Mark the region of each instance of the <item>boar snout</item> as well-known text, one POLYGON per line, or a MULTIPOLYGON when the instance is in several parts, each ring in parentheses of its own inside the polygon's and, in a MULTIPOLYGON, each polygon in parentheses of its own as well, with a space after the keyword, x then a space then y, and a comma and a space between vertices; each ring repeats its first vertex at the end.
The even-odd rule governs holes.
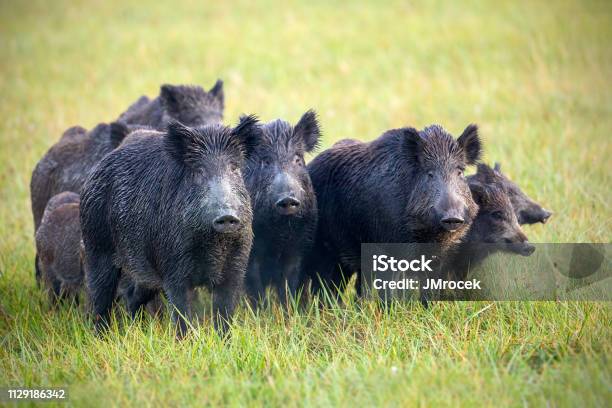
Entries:
POLYGON ((523 256, 530 256, 535 250, 535 246, 531 244, 528 240, 527 236, 519 229, 515 236, 511 238, 506 238, 504 239, 508 246, 511 252, 513 252, 523 256))
POLYGON ((241 228, 242 224, 241 220, 233 212, 229 211, 217 217, 213 221, 213 226, 214 230, 220 233, 233 233, 237 231, 241 228))
POLYGON ((530 224, 541 223, 545 224, 548 220, 553 214, 552 212, 542 208, 538 206, 538 208, 534 209, 528 209, 520 211, 519 216, 519 224, 530 224))
POLYGON ((440 225, 447 231, 454 231, 462 227, 465 222, 464 216, 463 215, 465 211, 465 207, 461 201, 453 191, 445 191, 442 195, 436 212, 439 214, 440 225))
POLYGON ((545 209, 542 210, 541 222, 545 224, 552 215, 553 214, 552 212, 545 209))
POLYGON ((530 256, 535 250, 535 246, 526 241, 525 243, 520 244, 519 254, 523 256, 530 256))
POLYGON ((464 203, 453 188, 446 187, 442 192, 439 199, 438 204, 435 208, 441 227, 448 231, 455 231, 462 227, 465 222, 465 216, 466 208, 464 203))
POLYGON ((465 222, 466 221, 462 218, 464 217, 450 215, 450 216, 443 217, 440 221, 442 227, 448 231, 454 231, 460 228, 465 222))
POLYGON ((530 256, 535 250, 535 246, 526 241, 522 242, 518 242, 508 243, 510 251, 523 256, 530 256))
POLYGON ((297 213, 301 204, 299 200, 294 197, 290 196, 285 196, 287 197, 282 198, 275 203, 278 212, 282 215, 293 215, 297 213))
POLYGON ((290 174, 284 171, 280 171, 276 176, 272 184, 273 193, 276 198, 274 205, 278 213, 282 215, 294 215, 299 211, 301 203, 300 199, 303 191, 298 181, 290 174))

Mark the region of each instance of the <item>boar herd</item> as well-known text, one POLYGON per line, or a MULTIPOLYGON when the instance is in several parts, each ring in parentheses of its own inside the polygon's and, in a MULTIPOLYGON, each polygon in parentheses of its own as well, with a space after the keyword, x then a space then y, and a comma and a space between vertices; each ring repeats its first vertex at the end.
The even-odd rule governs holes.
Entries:
POLYGON ((409 127, 390 130, 368 144, 354 139, 344 139, 316 156, 307 166, 304 157, 316 149, 322 136, 316 113, 308 110, 295 125, 281 119, 263 124, 253 115, 240 117, 235 127, 223 125, 224 93, 220 79, 208 92, 197 86, 162 85, 158 98, 141 97, 112 123, 103 123, 88 131, 80 126, 69 128, 36 165, 31 178, 31 200, 36 242, 35 272, 37 281, 46 288, 52 303, 65 298, 77 300, 85 290, 98 332, 108 326, 112 306, 121 299, 132 316, 166 296, 179 337, 187 333, 194 288, 205 286, 212 292, 214 325, 223 332, 244 293, 254 307, 264 299, 267 288, 274 288, 282 305, 301 292, 317 295, 324 289, 340 295, 352 275, 356 275, 358 295, 361 288, 361 244, 367 242, 404 243, 436 243, 450 277, 465 280, 468 262, 481 261, 487 254, 479 253, 475 243, 493 244, 496 249, 526 256, 534 251, 520 225, 547 221, 552 214, 525 195, 495 164, 494 169, 480 162, 483 147, 476 125, 468 125, 457 139, 437 124, 419 130, 409 127), (476 174, 465 177, 465 168, 476 165, 476 174))

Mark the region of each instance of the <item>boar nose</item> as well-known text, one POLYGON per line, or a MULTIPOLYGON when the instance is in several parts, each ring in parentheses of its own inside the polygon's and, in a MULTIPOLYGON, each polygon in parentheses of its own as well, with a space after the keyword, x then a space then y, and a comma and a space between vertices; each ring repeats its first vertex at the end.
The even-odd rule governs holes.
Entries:
POLYGON ((446 188, 442 189, 437 208, 439 209, 440 219, 440 224, 446 231, 454 231, 460 228, 465 222, 463 215, 466 208, 455 192, 448 185, 446 188))
POLYGON ((238 231, 241 227, 241 223, 240 219, 235 216, 231 214, 225 214, 215 218, 213 221, 213 226, 214 230, 220 233, 232 233, 238 231))
POLYGON ((522 243, 521 245, 520 254, 523 256, 530 256, 535 250, 535 246, 526 241, 527 242, 522 243))
POLYGON ((445 230, 449 231, 454 231, 461 227, 464 223, 465 221, 462 217, 456 216, 447 216, 443 218, 442 218, 440 222, 440 223, 445 230))
POLYGON ((543 208, 542 213, 541 221, 544 225, 548 220, 553 214, 552 212, 545 209, 544 210, 543 208))
POLYGON ((275 203, 278 212, 283 215, 293 215, 297 213, 301 204, 300 201, 293 197, 289 196, 282 198, 275 203))

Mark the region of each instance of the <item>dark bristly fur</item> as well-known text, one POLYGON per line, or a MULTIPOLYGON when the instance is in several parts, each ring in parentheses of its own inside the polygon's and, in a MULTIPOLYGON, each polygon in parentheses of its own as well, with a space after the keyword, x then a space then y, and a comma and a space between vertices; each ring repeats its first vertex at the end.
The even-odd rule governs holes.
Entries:
POLYGON ((314 247, 305 271, 311 275, 314 290, 318 290, 319 279, 331 289, 342 288, 352 273, 357 272, 360 279, 360 244, 371 242, 411 242, 438 243, 444 252, 458 244, 476 215, 477 206, 472 199, 463 171, 466 165, 474 164, 480 157, 481 145, 475 126, 469 125, 457 141, 439 125, 432 125, 419 132, 412 128, 390 130, 377 139, 369 143, 346 141, 320 154, 307 166, 317 196, 319 220, 314 247), (455 223, 450 230, 444 222, 460 217, 465 221, 460 225, 455 223))
POLYGON ((117 119, 128 124, 138 124, 150 126, 158 130, 164 130, 170 121, 175 120, 180 122, 187 126, 200 126, 208 124, 221 123, 223 119, 224 101, 223 81, 218 80, 208 92, 199 86, 177 85, 161 85, 159 96, 151 100, 144 95, 117 119))
POLYGON ((130 130, 125 124, 114 123, 110 124, 100 124, 88 132, 79 127, 71 128, 66 131, 58 143, 52 146, 37 164, 32 174, 30 186, 32 208, 35 230, 38 229, 46 204, 51 197, 64 191, 79 192, 87 176, 93 167, 108 153, 117 147, 130 130))
POLYGON ((76 299, 82 285, 83 276, 79 253, 80 237, 79 212, 79 195, 72 192, 64 192, 52 197, 48 202, 40 225, 36 233, 36 244, 38 267, 52 303, 66 297, 76 299))
POLYGON ((215 327, 224 330, 240 296, 252 241, 252 215, 249 195, 244 185, 242 171, 260 132, 255 117, 245 117, 235 129, 216 124, 191 129, 173 121, 169 124, 167 133, 133 141, 120 147, 104 158, 92 173, 83 187, 81 201, 81 222, 85 252, 86 280, 98 330, 106 326, 121 274, 127 274, 136 285, 135 294, 128 300, 130 312, 134 313, 161 289, 173 307, 172 314, 180 335, 185 334, 190 313, 190 293, 195 287, 204 285, 212 289, 215 327), (228 227, 231 218, 233 229, 220 230, 221 225, 228 227))
POLYGON ((261 126, 262 132, 261 138, 249 160, 245 180, 251 196, 254 216, 253 222, 254 240, 247 271, 246 284, 250 300, 255 304, 262 298, 268 285, 274 285, 282 303, 286 303, 286 289, 294 297, 298 288, 304 255, 310 248, 316 226, 316 199, 308 173, 305 166, 304 155, 316 148, 320 135, 319 125, 314 111, 307 111, 294 128, 286 121, 277 120, 261 126), (293 206, 289 210, 281 205, 290 199, 293 206))
POLYGON ((516 214, 519 224, 532 224, 540 222, 544 224, 553 213, 544 208, 526 195, 518 186, 502 173, 500 164, 496 163, 494 169, 485 164, 479 164, 477 168, 477 173, 468 177, 468 181, 477 181, 483 184, 490 185, 494 185, 504 189, 508 195, 516 214))

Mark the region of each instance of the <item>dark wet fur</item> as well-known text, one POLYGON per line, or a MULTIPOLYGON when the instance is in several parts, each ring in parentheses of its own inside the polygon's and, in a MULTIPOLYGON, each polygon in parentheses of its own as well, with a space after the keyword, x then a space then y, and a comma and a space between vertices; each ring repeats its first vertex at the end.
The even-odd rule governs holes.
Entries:
POLYGON ((47 205, 40 225, 36 233, 37 265, 41 275, 42 281, 49 295, 50 300, 53 304, 58 300, 66 298, 78 300, 78 296, 82 287, 83 275, 79 253, 80 234, 79 215, 79 195, 72 192, 63 192, 51 198, 47 205))
POLYGON ((81 222, 85 252, 86 281, 98 330, 106 326, 121 274, 127 274, 136 285, 137 292, 130 300, 130 312, 135 313, 162 289, 173 309, 172 314, 180 335, 185 334, 190 313, 190 293, 195 287, 204 285, 212 289, 215 326, 221 329, 225 328, 241 293, 252 240, 250 199, 241 175, 259 132, 255 118, 247 117, 234 129, 219 125, 210 125, 198 128, 188 128, 172 122, 167 133, 128 143, 105 157, 90 176, 82 189, 81 206, 81 222), (214 228, 215 217, 232 210, 241 221, 241 228, 233 233, 220 234, 214 228))
POLYGON ((214 86, 207 92, 201 86, 185 85, 161 85, 159 96, 153 99, 143 96, 128 108, 128 110, 117 119, 128 124, 138 124, 150 126, 158 130, 165 130, 169 121, 176 120, 187 126, 199 126, 216 123, 223 123, 224 99, 223 82, 219 79, 214 86))
POLYGON ((301 281, 302 259, 311 246, 316 225, 317 211, 315 194, 304 161, 304 155, 316 147, 320 135, 319 126, 314 112, 308 111, 294 128, 286 121, 278 120, 262 125, 262 136, 248 162, 248 168, 245 179, 251 196, 254 216, 253 223, 254 240, 246 277, 247 293, 254 304, 263 298, 266 287, 272 285, 276 289, 282 303, 286 302, 286 288, 294 297, 301 281), (286 197, 291 197, 300 202, 296 214, 281 214, 276 203, 286 197))
POLYGON ((468 177, 468 180, 481 182, 481 184, 494 185, 504 189, 507 193, 517 216, 519 224, 532 224, 541 222, 545 223, 552 214, 551 212, 545 209, 539 204, 529 197, 513 182, 501 172, 501 166, 496 162, 494 169, 485 164, 478 164, 477 173, 468 177))
POLYGON ((307 167, 317 196, 319 221, 312 254, 308 258, 306 273, 310 275, 315 291, 319 289, 319 279, 331 289, 337 288, 341 290, 352 273, 358 272, 358 292, 360 275, 360 244, 371 242, 415 242, 438 243, 443 251, 459 244, 477 213, 477 206, 472 199, 467 183, 460 170, 479 160, 481 147, 475 126, 469 126, 457 141, 439 126, 435 125, 418 132, 411 128, 390 130, 369 144, 350 140, 342 142, 318 155, 307 167), (449 191, 452 192, 454 210, 465 219, 464 225, 453 231, 448 231, 440 226, 437 213, 433 210, 449 191))
MULTIPOLYGON (((129 132, 142 126, 127 126, 121 123, 115 122, 109 124, 100 124, 88 132, 80 127, 73 127, 64 132, 59 141, 51 147, 38 163, 33 171, 30 184, 31 203, 34 222, 35 233, 39 226, 48 200, 55 195, 65 191, 79 192, 89 173, 103 157, 118 146, 129 132)), ((36 275, 37 282, 40 278, 37 259, 35 259, 36 275)))

